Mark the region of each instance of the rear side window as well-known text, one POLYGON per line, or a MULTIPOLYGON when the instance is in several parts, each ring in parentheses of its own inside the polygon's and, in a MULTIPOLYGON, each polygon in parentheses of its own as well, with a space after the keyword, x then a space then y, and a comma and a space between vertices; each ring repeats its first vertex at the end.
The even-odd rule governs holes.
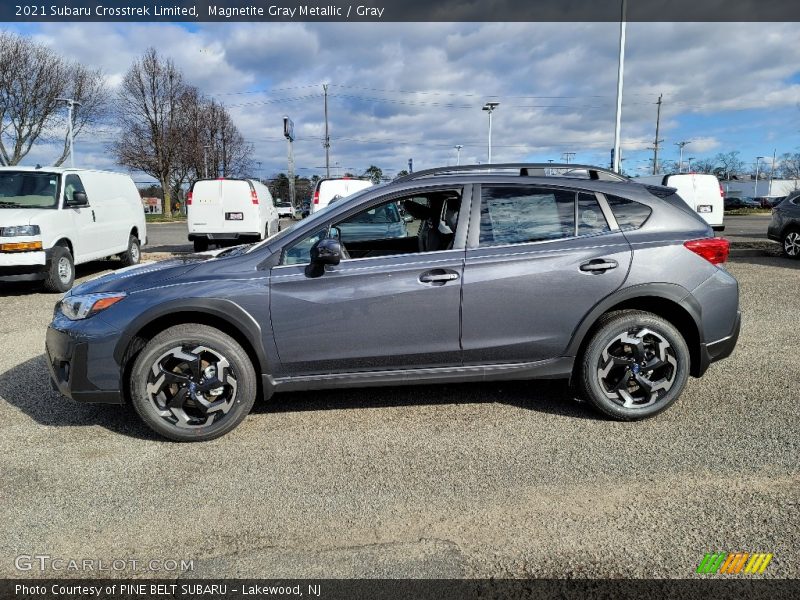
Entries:
POLYGON ((610 231, 609 225, 595 196, 591 194, 581 193, 578 196, 578 209, 577 213, 578 219, 578 236, 599 234, 610 231))
POLYGON ((607 195, 607 200, 621 230, 629 230, 636 229, 642 226, 649 217, 652 211, 649 207, 640 203, 619 197, 607 195))
POLYGON ((575 192, 548 189, 530 186, 483 186, 481 196, 480 246, 492 246, 541 241, 575 236, 575 192))

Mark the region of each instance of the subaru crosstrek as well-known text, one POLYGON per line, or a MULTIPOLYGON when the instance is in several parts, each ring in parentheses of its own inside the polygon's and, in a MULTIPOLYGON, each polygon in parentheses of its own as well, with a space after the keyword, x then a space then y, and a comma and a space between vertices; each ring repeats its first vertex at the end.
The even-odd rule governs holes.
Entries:
POLYGON ((611 418, 633 420, 654 416, 677 400, 691 375, 699 378, 714 361, 730 356, 739 335, 740 319, 737 281, 722 267, 730 247, 669 188, 642 185, 602 168, 567 165, 509 164, 453 167, 417 172, 357 193, 258 244, 193 255, 118 271, 78 285, 57 304, 46 342, 49 367, 56 389, 77 401, 131 404, 145 423, 161 435, 177 441, 211 440, 230 431, 244 419, 256 400, 280 391, 409 384, 545 378, 569 379, 578 395, 611 418), (403 236, 384 226, 365 238, 362 224, 389 213, 403 221, 403 236))

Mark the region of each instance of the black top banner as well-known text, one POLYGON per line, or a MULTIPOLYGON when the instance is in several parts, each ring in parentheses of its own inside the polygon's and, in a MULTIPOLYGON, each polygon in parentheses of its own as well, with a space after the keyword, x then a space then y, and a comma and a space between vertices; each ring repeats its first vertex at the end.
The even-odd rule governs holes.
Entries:
MULTIPOLYGON (((606 2, 591 0, 365 0, 353 2, 334 0, 324 3, 277 0, 152 0, 139 1, 91 0, 47 0, 36 3, 32 0, 4 0, 0 5, 0 22, 132 22, 143 21, 210 22, 450 22, 614 22, 622 20, 623 0, 606 2)), ((800 3, 795 0, 624 0, 625 21, 638 22, 800 22, 800 3)))

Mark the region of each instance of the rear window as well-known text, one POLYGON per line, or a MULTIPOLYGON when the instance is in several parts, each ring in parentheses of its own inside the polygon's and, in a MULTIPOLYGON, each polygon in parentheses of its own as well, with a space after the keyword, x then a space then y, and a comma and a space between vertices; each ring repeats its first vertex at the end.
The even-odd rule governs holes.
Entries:
MULTIPOLYGON (((640 203, 612 195, 608 195, 607 200, 621 230, 629 230, 636 229, 642 226, 649 217, 652 211, 649 207, 640 203)), ((686 205, 681 201, 682 204, 686 205)))

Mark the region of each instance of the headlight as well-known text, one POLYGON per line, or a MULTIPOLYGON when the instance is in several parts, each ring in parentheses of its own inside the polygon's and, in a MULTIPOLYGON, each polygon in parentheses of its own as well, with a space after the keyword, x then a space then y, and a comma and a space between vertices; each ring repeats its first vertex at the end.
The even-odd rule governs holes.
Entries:
POLYGON ((60 307, 63 314, 71 320, 81 320, 89 317, 110 307, 123 299, 128 294, 121 292, 116 292, 112 293, 100 293, 68 296, 62 299, 60 303, 60 307))
POLYGON ((0 237, 30 236, 40 235, 40 227, 37 225, 23 225, 19 226, 14 226, 0 227, 0 237))

